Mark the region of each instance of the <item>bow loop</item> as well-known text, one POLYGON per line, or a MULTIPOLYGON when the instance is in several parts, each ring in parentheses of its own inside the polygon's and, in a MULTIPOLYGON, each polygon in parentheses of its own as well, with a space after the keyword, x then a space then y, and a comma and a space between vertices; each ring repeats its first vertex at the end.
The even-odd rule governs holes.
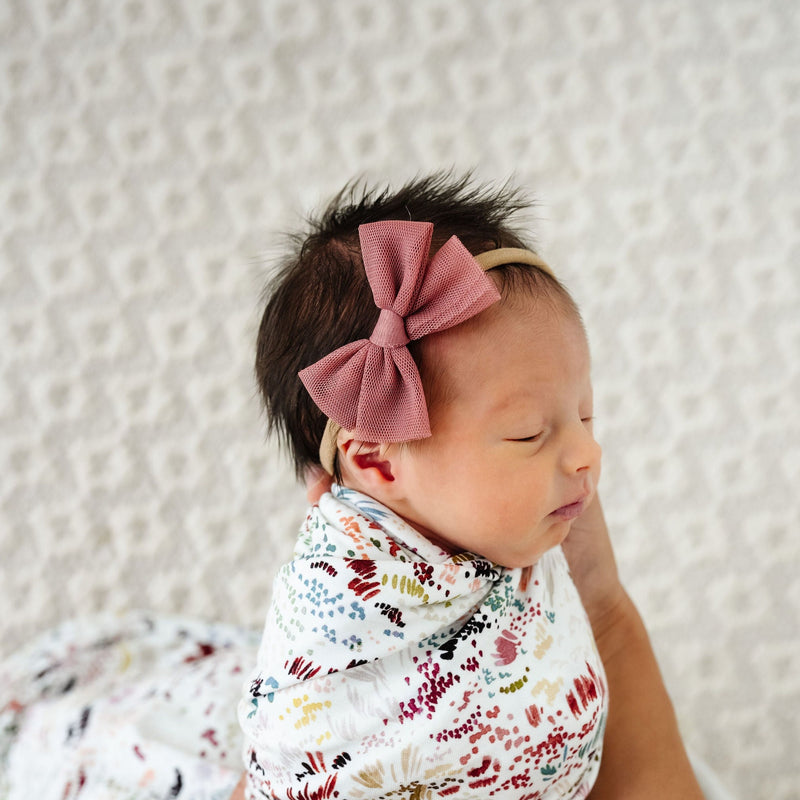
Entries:
POLYGON ((370 337, 343 346, 300 372, 299 376, 315 403, 328 417, 364 442, 395 442, 423 438, 431 435, 424 393, 418 369, 406 345, 410 341, 451 327, 477 314, 499 299, 499 291, 461 242, 453 235, 429 262, 428 255, 434 228, 431 223, 392 220, 360 225, 359 234, 366 275, 381 313, 370 337))

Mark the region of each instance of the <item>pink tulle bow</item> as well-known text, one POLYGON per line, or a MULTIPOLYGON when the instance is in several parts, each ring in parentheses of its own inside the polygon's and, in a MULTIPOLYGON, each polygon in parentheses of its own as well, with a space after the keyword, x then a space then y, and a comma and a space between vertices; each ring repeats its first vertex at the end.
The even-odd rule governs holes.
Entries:
POLYGON ((392 220, 360 225, 359 235, 366 274, 381 313, 371 336, 345 345, 300 372, 299 376, 317 406, 332 420, 353 433, 358 440, 373 442, 397 442, 427 437, 431 434, 425 398, 418 369, 406 345, 410 341, 451 327, 479 313, 500 298, 499 291, 457 237, 453 236, 427 261, 433 230, 432 223, 392 220))

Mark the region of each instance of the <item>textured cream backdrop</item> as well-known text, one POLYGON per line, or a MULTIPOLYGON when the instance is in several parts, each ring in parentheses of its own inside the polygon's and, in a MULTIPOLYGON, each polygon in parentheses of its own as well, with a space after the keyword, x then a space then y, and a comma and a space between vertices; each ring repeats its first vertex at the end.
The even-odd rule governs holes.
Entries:
POLYGON ((266 442, 250 369, 260 287, 283 230, 357 174, 399 180, 433 168, 474 166, 483 180, 514 176, 541 201, 533 220, 542 250, 580 300, 594 344, 599 435, 605 446, 604 498, 624 575, 648 623, 688 741, 742 798, 800 798, 798 767, 800 539, 800 3, 784 2, 441 0, 431 2, 152 0, 4 0, 0 4, 0 353, 2 373, 0 408, 0 619, 3 653, 60 619, 101 609, 140 607, 261 626, 276 562, 288 552, 304 501, 283 461, 266 442))

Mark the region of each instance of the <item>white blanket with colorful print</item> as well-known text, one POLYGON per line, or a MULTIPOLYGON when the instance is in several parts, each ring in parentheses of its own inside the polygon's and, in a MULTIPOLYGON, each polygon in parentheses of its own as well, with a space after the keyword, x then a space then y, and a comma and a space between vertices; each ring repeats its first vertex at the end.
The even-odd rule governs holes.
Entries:
POLYGON ((468 800, 585 797, 593 784, 599 764, 607 701, 605 676, 586 617, 560 547, 547 552, 534 567, 507 570, 471 554, 451 556, 429 542, 396 515, 367 496, 335 485, 307 515, 293 559, 278 575, 255 670, 240 705, 240 721, 245 733, 249 797, 359 800, 393 798, 468 800))

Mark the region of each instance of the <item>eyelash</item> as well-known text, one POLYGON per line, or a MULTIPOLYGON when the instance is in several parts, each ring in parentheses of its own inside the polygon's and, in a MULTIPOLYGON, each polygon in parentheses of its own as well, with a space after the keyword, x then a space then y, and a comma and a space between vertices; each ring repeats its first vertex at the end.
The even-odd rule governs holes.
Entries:
MULTIPOLYGON (((542 433, 538 433, 532 436, 516 439, 512 439, 509 441, 524 443, 533 443, 537 441, 542 435, 542 433)), ((594 416, 590 416, 581 418, 581 423, 588 424, 593 422, 595 418, 594 416)))

